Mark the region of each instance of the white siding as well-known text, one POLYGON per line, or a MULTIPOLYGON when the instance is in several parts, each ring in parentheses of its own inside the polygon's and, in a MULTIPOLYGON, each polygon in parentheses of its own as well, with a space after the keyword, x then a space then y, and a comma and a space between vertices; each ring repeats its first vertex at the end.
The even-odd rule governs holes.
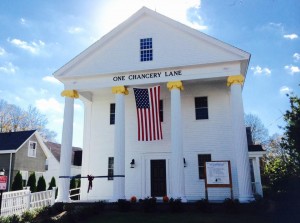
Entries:
MULTIPOLYGON (((234 196, 238 195, 237 186, 235 156, 232 150, 232 133, 229 100, 229 92, 225 81, 219 81, 209 82, 205 81, 196 83, 184 84, 185 90, 181 92, 182 103, 183 129, 183 142, 184 156, 186 160, 187 166, 184 170, 185 174, 185 181, 186 195, 188 200, 198 200, 205 197, 204 180, 200 180, 198 174, 198 154, 208 153, 212 154, 212 160, 230 160, 231 162, 234 190, 234 196), (195 114, 194 97, 207 96, 208 98, 209 120, 195 120, 195 114)), ((170 149, 171 145, 170 134, 171 129, 170 122, 170 93, 163 83, 162 88, 161 98, 164 102, 163 140, 159 141, 145 142, 137 142, 137 128, 136 113, 134 95, 131 88, 129 90, 130 94, 125 97, 126 142, 125 181, 125 192, 127 199, 134 195, 140 198, 150 196, 150 159, 167 159, 167 174, 173 171, 168 168, 170 165, 170 149), (135 159, 135 168, 130 168, 131 159, 135 159)), ((93 95, 91 125, 90 150, 84 150, 85 155, 89 161, 83 163, 83 172, 97 176, 103 176, 107 175, 108 157, 113 156, 114 146, 114 125, 109 125, 109 115, 110 103, 114 103, 114 96, 108 88, 93 95)), ((90 199, 111 199, 113 182, 106 179, 95 178, 93 182, 93 188, 88 195, 84 186, 82 192, 83 197, 90 199)), ((230 196, 230 189, 215 189, 209 189, 209 195, 210 199, 221 200, 230 196)), ((167 191, 170 191, 170 187, 167 176, 167 191)))

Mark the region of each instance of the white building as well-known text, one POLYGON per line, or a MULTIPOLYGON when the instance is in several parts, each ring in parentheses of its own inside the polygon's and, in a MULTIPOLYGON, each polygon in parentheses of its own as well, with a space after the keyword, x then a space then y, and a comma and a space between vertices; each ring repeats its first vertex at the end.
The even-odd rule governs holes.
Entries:
MULTIPOLYGON (((47 184, 51 182, 52 177, 54 177, 57 184, 59 182, 59 178, 60 174, 59 171, 60 163, 61 145, 57 143, 49 142, 44 142, 45 146, 46 144, 47 151, 46 170, 44 174, 45 179, 47 183, 47 184)), ((77 162, 79 158, 81 161, 81 154, 76 154, 79 152, 81 153, 81 148, 76 147, 72 147, 72 151, 71 156, 72 156, 71 163, 70 175, 73 176, 77 176, 81 174, 81 162, 77 162)))
MULTIPOLYGON (((253 199, 244 117, 242 90, 250 58, 250 54, 166 17, 147 8, 142 8, 137 12, 57 71, 53 75, 64 84, 65 90, 62 94, 65 98, 65 104, 61 159, 60 176, 70 176, 70 167, 73 127, 74 97, 84 101, 85 113, 83 149, 82 176, 91 175, 95 176, 120 175, 126 177, 104 178, 94 178, 92 190, 87 194, 88 180, 82 180, 81 200, 94 200, 105 199, 113 201, 134 196, 141 198, 149 196, 161 197, 165 195, 185 201, 198 200, 205 197, 204 161, 229 160, 231 165, 233 196, 243 202, 253 199), (137 112, 133 88, 147 88, 160 85, 161 91, 160 113, 164 117, 161 123, 163 140, 138 141, 138 131, 137 112), (136 164, 131 168, 132 160, 136 164)), ((221 200, 230 197, 230 188, 208 188, 209 200, 221 200)), ((58 200, 68 202, 69 178, 60 178, 58 200)))

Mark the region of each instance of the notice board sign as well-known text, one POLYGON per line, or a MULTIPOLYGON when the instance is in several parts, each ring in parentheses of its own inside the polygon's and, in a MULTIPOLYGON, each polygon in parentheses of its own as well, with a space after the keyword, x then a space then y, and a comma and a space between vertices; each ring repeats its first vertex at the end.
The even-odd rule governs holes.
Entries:
POLYGON ((0 176, 0 190, 6 190, 7 184, 7 176, 0 176))
POLYGON ((205 181, 206 187, 232 187, 230 161, 211 161, 205 163, 205 174, 206 176, 205 181))

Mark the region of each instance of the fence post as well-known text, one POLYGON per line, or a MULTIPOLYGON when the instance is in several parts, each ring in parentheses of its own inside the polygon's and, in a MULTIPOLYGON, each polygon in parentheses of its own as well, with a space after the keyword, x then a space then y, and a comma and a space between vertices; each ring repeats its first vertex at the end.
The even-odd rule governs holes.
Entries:
POLYGON ((27 203, 28 201, 27 206, 27 210, 30 210, 31 202, 31 194, 30 187, 25 187, 24 189, 26 190, 27 198, 27 203))
POLYGON ((51 205, 54 205, 55 201, 56 189, 56 187, 53 187, 52 190, 51 205))

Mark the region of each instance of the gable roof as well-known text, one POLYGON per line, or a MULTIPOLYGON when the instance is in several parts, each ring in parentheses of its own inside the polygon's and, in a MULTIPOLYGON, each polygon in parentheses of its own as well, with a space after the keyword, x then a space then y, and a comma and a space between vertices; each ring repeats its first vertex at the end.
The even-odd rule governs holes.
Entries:
POLYGON ((261 145, 257 145, 251 144, 253 145, 248 145, 248 152, 266 152, 262 147, 261 145))
POLYGON ((0 151, 4 152, 6 151, 15 152, 37 131, 35 130, 31 130, 27 131, 12 132, 4 133, 0 133, 0 151))
MULTIPOLYGON (((61 144, 56 143, 52 142, 45 142, 45 143, 49 150, 53 155, 56 159, 58 161, 60 161, 61 148, 61 144)), ((82 149, 78 147, 72 147, 72 152, 81 151, 82 151, 82 149)))
MULTIPOLYGON (((102 37, 97 41, 66 64, 56 71, 54 72, 54 76, 58 79, 62 81, 66 78, 81 77, 82 73, 79 72, 78 75, 74 69, 78 66, 91 57, 92 57, 95 52, 104 47, 111 41, 126 31, 131 26, 139 21, 146 16, 154 20, 158 20, 166 25, 189 35, 197 38, 213 46, 223 50, 232 54, 232 55, 236 55, 235 59, 231 59, 234 61, 243 61, 243 65, 242 72, 245 76, 248 67, 248 63, 250 58, 250 54, 229 44, 223 42, 219 40, 201 32, 176 21, 145 7, 143 7, 130 17, 118 26, 108 33, 102 37)), ((100 73, 86 69, 85 76, 92 76, 97 75, 100 73)), ((107 74, 113 72, 129 72, 129 70, 115 71, 117 70, 110 70, 105 73, 107 74)), ((114 65, 109 67, 115 67, 114 65)), ((101 67, 101 73, 103 68, 101 67)))

